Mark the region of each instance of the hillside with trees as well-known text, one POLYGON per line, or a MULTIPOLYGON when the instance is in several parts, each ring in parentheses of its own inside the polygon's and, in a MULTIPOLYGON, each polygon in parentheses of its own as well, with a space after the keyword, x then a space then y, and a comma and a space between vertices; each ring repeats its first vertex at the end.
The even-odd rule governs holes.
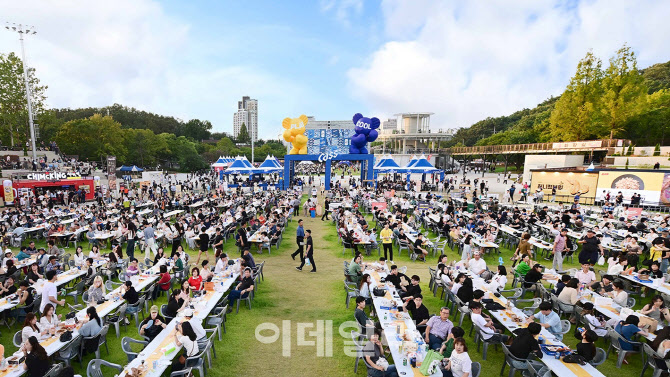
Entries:
POLYGON ((670 62, 657 64, 644 69, 638 69, 635 54, 629 46, 623 46, 609 61, 607 68, 603 67, 602 61, 590 51, 578 64, 575 74, 561 96, 549 98, 532 109, 523 109, 510 115, 482 120, 469 127, 459 129, 452 140, 443 146, 454 146, 493 145, 616 138, 630 139, 635 145, 670 145, 670 135, 665 135, 670 125, 670 62))

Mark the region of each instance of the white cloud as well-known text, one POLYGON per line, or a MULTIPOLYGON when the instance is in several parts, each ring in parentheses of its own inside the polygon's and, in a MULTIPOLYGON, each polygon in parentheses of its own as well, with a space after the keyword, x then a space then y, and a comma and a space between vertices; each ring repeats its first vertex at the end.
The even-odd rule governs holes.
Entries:
MULTIPOLYGON (((286 93, 310 97, 307 90, 296 84, 256 68, 252 65, 222 67, 209 56, 210 51, 201 48, 190 34, 191 26, 188 22, 168 16, 158 2, 150 0, 84 1, 66 0, 57 2, 43 0, 3 2, 3 20, 36 26, 38 34, 26 40, 27 61, 35 68, 42 83, 48 85, 48 105, 54 107, 73 107, 105 106, 117 103, 183 119, 201 118, 212 121, 216 131, 232 132, 232 118, 239 99, 245 94, 259 99, 259 136, 273 138, 278 125, 269 123, 271 118, 281 119, 282 105, 290 110, 295 97, 286 93)), ((13 50, 20 55, 18 36, 3 29, 0 32, 0 44, 3 54, 13 50)))
POLYGON ((452 128, 466 126, 489 116, 501 116, 526 107, 532 107, 550 96, 559 94, 563 91, 579 60, 591 49, 606 62, 625 41, 638 53, 640 67, 670 59, 666 36, 670 31, 665 15, 670 14, 670 1, 626 2, 622 0, 598 0, 565 6, 543 1, 488 2, 468 2, 420 0, 409 2, 398 0, 386 0, 382 3, 387 41, 376 51, 366 65, 350 69, 348 73, 350 89, 380 117, 403 111, 431 111, 435 113, 431 122, 433 128, 452 128))
POLYGON ((360 15, 363 10, 363 0, 320 0, 321 12, 334 12, 337 20, 346 26, 351 26, 350 17, 360 15))

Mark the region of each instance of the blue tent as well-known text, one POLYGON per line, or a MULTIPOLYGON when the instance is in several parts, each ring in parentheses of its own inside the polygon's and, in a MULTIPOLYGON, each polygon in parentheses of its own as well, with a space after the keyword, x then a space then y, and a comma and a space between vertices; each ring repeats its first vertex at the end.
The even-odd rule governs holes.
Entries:
POLYGON ((253 167, 246 157, 240 157, 238 156, 228 168, 224 172, 224 174, 253 174, 253 167))
POLYGON ((390 155, 381 158, 379 162, 374 166, 374 171, 378 173, 392 173, 400 171, 400 166, 394 161, 390 155))
POLYGON ((253 174, 263 174, 268 173, 280 172, 284 169, 275 158, 270 156, 267 156, 263 163, 257 168, 253 169, 253 174))
POLYGON ((403 168, 403 171, 409 173, 432 173, 440 171, 434 167, 426 158, 424 154, 421 157, 411 161, 407 166, 403 168))
POLYGON ((141 172, 145 170, 134 165, 132 166, 128 166, 122 165, 122 167, 118 169, 119 171, 124 172, 141 172))
POLYGON ((216 167, 221 168, 226 167, 228 163, 224 157, 219 157, 219 159, 212 164, 211 163, 211 167, 218 168, 216 167))

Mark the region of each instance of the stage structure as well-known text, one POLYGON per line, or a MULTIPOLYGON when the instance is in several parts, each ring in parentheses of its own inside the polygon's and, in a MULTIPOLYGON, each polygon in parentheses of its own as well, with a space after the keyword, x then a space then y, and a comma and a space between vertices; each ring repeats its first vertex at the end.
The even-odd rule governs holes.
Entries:
POLYGON ((374 154, 343 154, 323 153, 318 155, 314 154, 309 155, 305 154, 293 154, 285 155, 284 164, 283 190, 288 189, 294 177, 295 169, 297 163, 304 161, 325 162, 325 189, 330 191, 332 161, 361 161, 361 181, 363 185, 374 185, 373 175, 374 159, 374 154))

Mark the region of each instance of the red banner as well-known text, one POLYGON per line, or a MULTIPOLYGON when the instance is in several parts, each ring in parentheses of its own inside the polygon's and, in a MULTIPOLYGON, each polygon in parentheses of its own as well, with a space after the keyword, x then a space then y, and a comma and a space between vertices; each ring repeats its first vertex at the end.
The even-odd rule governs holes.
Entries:
POLYGON ((385 202, 371 202, 371 207, 372 209, 376 208, 379 210, 385 210, 387 207, 387 203, 385 202))

